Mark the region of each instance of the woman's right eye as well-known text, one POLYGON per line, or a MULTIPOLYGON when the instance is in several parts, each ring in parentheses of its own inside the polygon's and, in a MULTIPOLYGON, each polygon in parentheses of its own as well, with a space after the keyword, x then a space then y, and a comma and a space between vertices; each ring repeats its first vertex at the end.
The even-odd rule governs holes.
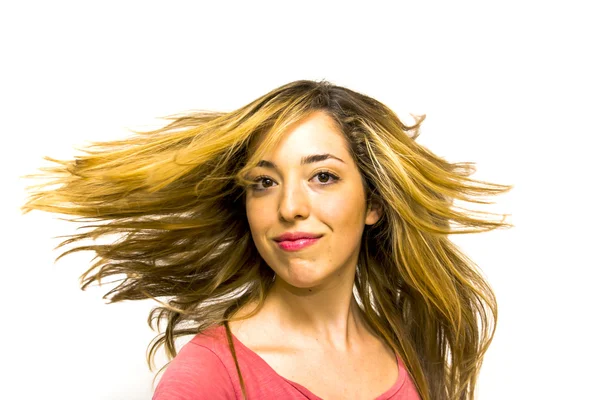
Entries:
POLYGON ((255 190, 264 190, 270 187, 274 186, 275 182, 270 178, 265 176, 260 176, 253 180, 255 183, 251 187, 255 190))

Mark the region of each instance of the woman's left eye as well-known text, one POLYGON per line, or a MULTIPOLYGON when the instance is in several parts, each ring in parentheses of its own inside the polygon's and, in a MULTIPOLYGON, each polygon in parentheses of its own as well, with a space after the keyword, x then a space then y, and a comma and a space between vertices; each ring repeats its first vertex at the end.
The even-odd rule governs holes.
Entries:
POLYGON ((335 174, 329 173, 331 172, 321 171, 323 172, 318 172, 313 178, 317 179, 319 183, 326 184, 331 184, 339 180, 339 176, 338 178, 335 174))

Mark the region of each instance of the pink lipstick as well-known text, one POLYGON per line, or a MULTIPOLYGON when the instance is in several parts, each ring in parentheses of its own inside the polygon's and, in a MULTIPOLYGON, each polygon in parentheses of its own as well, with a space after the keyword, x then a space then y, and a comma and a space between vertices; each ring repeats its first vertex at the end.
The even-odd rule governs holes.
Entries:
POLYGON ((315 234, 303 232, 287 232, 274 239, 277 243, 280 248, 287 251, 296 251, 307 247, 317 242, 322 235, 315 234))

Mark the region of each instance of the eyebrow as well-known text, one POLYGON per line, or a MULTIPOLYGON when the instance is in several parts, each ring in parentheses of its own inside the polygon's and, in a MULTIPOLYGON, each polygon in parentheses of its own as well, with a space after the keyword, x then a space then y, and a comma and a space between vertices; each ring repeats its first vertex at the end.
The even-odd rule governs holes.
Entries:
MULTIPOLYGON (((301 158, 301 165, 305 165, 307 164, 314 163, 322 161, 329 159, 334 159, 339 161, 345 163, 343 160, 329 153, 319 154, 306 156, 301 158)), ((257 165, 258 167, 262 167, 275 169, 278 167, 273 162, 265 160, 260 160, 257 165)))

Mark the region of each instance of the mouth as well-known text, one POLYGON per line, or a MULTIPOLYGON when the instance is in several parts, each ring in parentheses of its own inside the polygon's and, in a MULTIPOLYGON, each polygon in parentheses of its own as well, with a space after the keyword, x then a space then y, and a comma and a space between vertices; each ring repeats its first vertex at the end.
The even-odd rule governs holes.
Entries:
POLYGON ((277 244, 279 248, 285 251, 297 251, 303 249, 316 243, 323 235, 309 232, 301 232, 297 231, 295 232, 286 232, 279 236, 273 239, 277 244))
POLYGON ((316 243, 320 238, 320 237, 309 238, 305 237, 294 240, 275 240, 280 249, 287 251, 297 251, 303 249, 312 245, 316 243))
POLYGON ((286 232, 281 235, 273 239, 277 242, 290 241, 294 241, 304 239, 314 239, 323 236, 322 234, 319 234, 307 232, 286 232))

